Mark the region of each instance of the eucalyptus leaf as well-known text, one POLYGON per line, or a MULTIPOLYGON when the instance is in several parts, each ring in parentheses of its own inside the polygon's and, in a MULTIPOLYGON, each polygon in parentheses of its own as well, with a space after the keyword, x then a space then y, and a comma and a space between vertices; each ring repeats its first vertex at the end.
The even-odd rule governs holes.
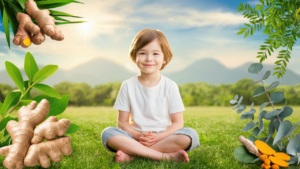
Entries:
POLYGON ((297 156, 297 153, 300 153, 300 134, 296 134, 291 140, 288 145, 287 148, 287 153, 294 156, 297 156))
POLYGON ((71 124, 66 133, 67 134, 65 135, 74 133, 80 129, 80 127, 75 124, 71 123, 71 124))
POLYGON ((248 72, 253 74, 257 74, 256 73, 261 71, 263 67, 264 66, 260 63, 253 63, 253 65, 252 63, 248 69, 248 72))
POLYGON ((237 160, 244 163, 254 163, 256 161, 257 157, 254 155, 250 153, 249 152, 245 146, 243 145, 241 145, 234 150, 234 155, 237 160))
POLYGON ((273 145, 278 141, 279 141, 284 137, 285 137, 290 130, 293 126, 291 122, 287 120, 285 121, 283 121, 280 125, 277 133, 275 139, 274 137, 273 145))
POLYGON ((238 102, 239 105, 242 101, 243 100, 243 96, 241 96, 238 102))
POLYGON ((269 124, 268 128, 269 132, 267 138, 267 142, 271 137, 272 139, 273 134, 274 136, 275 130, 274 121, 276 120, 272 119, 269 124))
POLYGON ((266 102, 261 105, 259 110, 262 111, 269 103, 270 105, 270 102, 266 102))
POLYGON ((253 101, 251 105, 251 111, 253 109, 254 103, 253 101))
POLYGON ((291 156, 289 161, 286 162, 290 165, 293 165, 298 163, 298 157, 296 156, 291 156))
POLYGON ((38 90, 51 97, 55 97, 59 99, 61 99, 61 98, 60 94, 51 87, 47 85, 43 84, 36 84, 32 86, 34 88, 38 90))
POLYGON ((296 128, 299 126, 300 122, 297 123, 291 128, 287 134, 287 136, 291 136, 296 128))
POLYGON ((240 120, 247 119, 253 119, 254 115, 252 114, 248 114, 246 115, 241 115, 240 120))
POLYGON ((275 88, 279 85, 279 81, 276 81, 274 82, 269 86, 267 90, 269 91, 270 90, 275 88))
POLYGON ((250 135, 248 139, 252 141, 253 142, 254 142, 258 139, 257 138, 251 135, 250 135))
POLYGON ((284 109, 279 115, 278 114, 279 118, 284 118, 289 116, 293 113, 293 109, 290 107, 284 107, 284 109))
POLYGON ((270 76, 271 72, 269 69, 268 72, 267 70, 262 79, 263 80, 265 80, 270 76))
POLYGON ((273 110, 269 112, 268 112, 263 116, 266 118, 271 118, 281 113, 281 109, 275 109, 277 110, 273 110))
POLYGON ((263 119, 264 113, 262 112, 258 115, 260 126, 259 127, 260 129, 258 134, 256 135, 255 136, 261 135, 260 134, 263 130, 264 132, 264 128, 263 119))
POLYGON ((261 82, 261 80, 256 81, 249 83, 251 84, 255 84, 261 82))
POLYGON ((44 67, 40 70, 34 75, 33 80, 34 84, 39 83, 43 81, 54 74, 57 71, 58 67, 57 65, 48 65, 44 67))
POLYGON ((243 113, 243 115, 252 114, 253 114, 257 111, 255 109, 251 109, 250 111, 243 113))
POLYGON ((277 103, 282 101, 284 98, 284 93, 282 92, 277 91, 277 92, 272 93, 270 98, 273 103, 277 103))
POLYGON ((238 98, 238 94, 236 94, 234 98, 234 100, 237 100, 238 98))
POLYGON ((5 64, 7 72, 14 82, 21 92, 22 93, 24 93, 24 83, 20 70, 12 63, 8 61, 6 61, 5 64))
POLYGON ((253 130, 253 134, 257 137, 260 133, 260 129, 257 127, 256 126, 253 130))
POLYGON ((240 107, 240 105, 239 104, 235 104, 237 105, 233 106, 232 110, 233 110, 240 107))
POLYGON ((255 90, 253 94, 253 98, 254 97, 261 95, 265 92, 265 90, 263 86, 261 86, 256 89, 255 90))
POLYGON ((235 100, 230 100, 230 103, 233 104, 237 103, 237 101, 235 100))
POLYGON ((247 124, 244 128, 243 130, 244 132, 252 129, 255 127, 255 124, 251 121, 248 123, 247 124))

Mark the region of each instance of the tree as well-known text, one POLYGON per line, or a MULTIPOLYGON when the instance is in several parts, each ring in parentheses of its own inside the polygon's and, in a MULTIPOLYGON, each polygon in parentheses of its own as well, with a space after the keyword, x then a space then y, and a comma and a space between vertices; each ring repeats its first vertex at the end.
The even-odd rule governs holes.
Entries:
POLYGON ((277 49, 282 46, 284 49, 279 51, 278 60, 274 63, 278 66, 274 70, 273 76, 277 74, 278 79, 284 75, 286 71, 287 63, 291 58, 291 54, 292 48, 296 41, 300 36, 299 26, 300 14, 300 0, 259 0, 260 4, 253 8, 247 3, 244 6, 241 2, 239 7, 237 7, 239 13, 244 11, 243 15, 249 19, 250 24, 245 23, 246 28, 241 28, 237 34, 239 35, 244 33, 244 38, 248 37, 250 32, 251 37, 257 29, 258 31, 264 27, 263 33, 269 35, 269 37, 264 43, 267 45, 261 45, 258 53, 257 58, 260 58, 260 63, 267 59, 267 55, 271 56, 271 52, 274 52, 274 48, 277 49))

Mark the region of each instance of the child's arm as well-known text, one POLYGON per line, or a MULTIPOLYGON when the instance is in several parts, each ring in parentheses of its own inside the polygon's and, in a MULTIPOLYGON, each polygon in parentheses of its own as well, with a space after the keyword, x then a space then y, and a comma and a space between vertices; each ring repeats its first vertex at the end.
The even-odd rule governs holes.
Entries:
POLYGON ((129 123, 129 118, 130 112, 124 111, 119 110, 118 119, 118 124, 117 124, 119 128, 128 132, 137 140, 140 140, 137 138, 140 133, 141 132, 136 131, 129 123))
POLYGON ((156 136, 156 142, 158 142, 166 138, 171 135, 176 131, 182 128, 183 128, 184 123, 183 120, 183 113, 181 112, 177 112, 179 113, 174 113, 170 114, 171 122, 172 122, 170 126, 168 126, 168 127, 164 132, 160 133, 156 136))

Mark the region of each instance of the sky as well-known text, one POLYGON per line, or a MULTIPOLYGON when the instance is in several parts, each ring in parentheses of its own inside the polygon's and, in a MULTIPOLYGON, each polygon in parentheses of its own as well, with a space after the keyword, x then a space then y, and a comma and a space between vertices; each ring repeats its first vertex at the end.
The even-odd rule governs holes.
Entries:
MULTIPOLYGON (((5 70, 5 61, 10 61, 20 68, 24 67, 24 59, 27 52, 31 52, 38 64, 45 65, 53 64, 58 65, 60 69, 69 70, 79 65, 97 58, 105 58, 124 66, 129 70, 138 73, 139 71, 138 67, 133 63, 128 54, 130 45, 133 39, 138 32, 146 28, 159 29, 165 34, 171 47, 173 54, 173 58, 162 72, 167 72, 180 71, 197 60, 205 58, 212 58, 217 60, 227 67, 232 68, 238 67, 247 62, 260 62, 256 57, 260 47, 268 36, 263 34, 261 30, 253 35, 245 39, 243 35, 236 35, 240 28, 247 27, 243 24, 249 22, 236 8, 240 2, 244 4, 247 2, 255 7, 258 1, 236 0, 225 1, 221 0, 212 0, 208 1, 200 0, 153 0, 149 1, 123 0, 81 0, 85 4, 72 3, 65 6, 52 9, 60 11, 83 17, 83 18, 64 18, 73 21, 87 21, 89 22, 77 24, 59 25, 58 28, 62 30, 65 38, 63 41, 54 41, 50 37, 46 37, 46 41, 40 45, 32 45, 25 49, 12 43, 13 33, 10 34, 11 42, 11 48, 9 49, 6 41, 4 32, 0 32, 0 70, 5 70)), ((286 67, 300 75, 300 48, 299 41, 294 45, 290 61, 286 67)), ((278 49, 263 63, 268 64, 273 64, 277 59, 278 49)), ((0 20, 0 30, 3 30, 2 20, 0 20)))

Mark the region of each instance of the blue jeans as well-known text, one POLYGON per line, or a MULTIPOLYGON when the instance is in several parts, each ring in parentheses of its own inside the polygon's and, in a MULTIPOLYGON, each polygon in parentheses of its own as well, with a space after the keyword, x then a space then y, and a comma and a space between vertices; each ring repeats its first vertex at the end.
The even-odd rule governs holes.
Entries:
MULTIPOLYGON (((110 147, 106 144, 108 139, 113 136, 118 135, 122 135, 131 138, 135 140, 133 136, 131 134, 124 130, 118 127, 107 127, 102 131, 101 136, 102 143, 105 148, 106 149, 111 152, 116 153, 117 151, 110 147)), ((184 151, 188 152, 200 146, 199 137, 197 131, 189 127, 184 127, 174 132, 172 135, 181 134, 183 134, 189 136, 191 139, 192 140, 190 146, 184 151)))

